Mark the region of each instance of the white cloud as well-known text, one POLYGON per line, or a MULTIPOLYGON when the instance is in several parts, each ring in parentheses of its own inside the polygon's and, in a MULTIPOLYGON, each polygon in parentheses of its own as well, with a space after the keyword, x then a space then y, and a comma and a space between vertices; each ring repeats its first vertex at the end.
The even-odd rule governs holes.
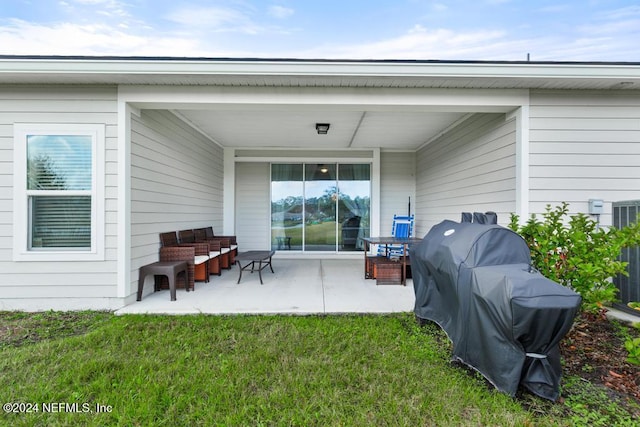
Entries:
POLYGON ((635 39, 603 36, 567 38, 563 36, 533 36, 515 37, 506 31, 496 30, 479 30, 461 31, 442 28, 430 29, 419 26, 415 26, 402 35, 391 39, 356 44, 320 45, 303 52, 287 54, 303 58, 374 59, 477 60, 526 60, 529 53, 532 61, 640 61, 639 52, 635 39))
POLYGON ((456 32, 449 29, 429 29, 416 25, 405 34, 395 38, 369 43, 351 45, 329 46, 322 46, 311 55, 317 55, 324 50, 324 56, 358 59, 467 59, 476 58, 486 52, 487 47, 500 42, 504 35, 503 31, 482 31, 456 32))
MULTIPOLYGON (((261 22, 257 18, 258 14, 256 9, 249 7, 232 8, 228 7, 205 7, 197 8, 189 7, 174 11, 164 18, 178 25, 172 31, 188 34, 194 37, 199 37, 203 43, 215 36, 216 33, 227 33, 261 37, 257 44, 261 43, 265 38, 276 34, 280 35, 289 34, 297 30, 261 22)), ((279 14, 280 19, 290 14, 294 13, 292 9, 280 8, 274 13, 279 14)))
POLYGON ((94 6, 99 5, 104 5, 113 7, 114 6, 118 6, 122 4, 123 3, 116 0, 68 0, 63 3, 69 5, 73 4, 88 5, 94 6))
POLYGON ((186 28, 197 30, 204 30, 208 32, 236 32, 248 34, 256 34, 262 31, 263 27, 252 20, 249 13, 236 9, 220 7, 204 7, 202 8, 185 8, 174 12, 166 18, 186 28))
POLYGON ((442 3, 435 3, 431 5, 431 9, 436 12, 443 12, 448 10, 449 9, 447 5, 442 3))
POLYGON ((635 5, 617 9, 605 12, 602 17, 607 20, 617 20, 630 18, 636 18, 640 17, 640 5, 635 5))
POLYGON ((270 6, 268 10, 269 15, 274 17, 278 19, 285 19, 293 15, 295 10, 281 6, 273 5, 275 6, 270 6))
POLYGON ((11 27, 0 27, 0 53, 14 55, 125 55, 141 55, 158 56, 163 55, 180 56, 189 52, 196 52, 197 44, 194 40, 175 38, 167 38, 156 36, 149 37, 131 34, 117 30, 111 26, 99 24, 89 25, 80 25, 65 23, 49 26, 39 25, 13 19, 11 27))
POLYGON ((578 30, 585 34, 590 35, 596 34, 599 35, 607 35, 618 37, 630 37, 637 36, 640 32, 640 6, 632 6, 630 7, 608 11, 597 17, 598 19, 586 25, 579 27, 578 30))
POLYGON ((543 13, 554 14, 565 13, 570 10, 571 6, 571 5, 564 3, 566 4, 555 4, 544 6, 538 9, 538 11, 543 13))
POLYGON ((129 6, 127 3, 117 0, 68 0, 60 3, 65 8, 78 14, 92 13, 98 13, 106 17, 123 18, 127 18, 131 16, 127 10, 129 6))

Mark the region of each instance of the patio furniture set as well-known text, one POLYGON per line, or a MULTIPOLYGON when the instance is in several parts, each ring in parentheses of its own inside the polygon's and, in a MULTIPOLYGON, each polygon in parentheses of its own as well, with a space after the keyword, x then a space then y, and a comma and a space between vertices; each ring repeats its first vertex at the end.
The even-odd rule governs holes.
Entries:
POLYGON ((365 246, 364 256, 365 258, 365 279, 376 279, 376 285, 402 285, 406 286, 406 280, 411 274, 411 262, 409 254, 409 246, 419 243, 422 239, 410 237, 402 238, 390 236, 388 237, 374 237, 364 238, 365 246), (377 245, 379 248, 376 255, 371 255, 370 248, 371 245, 377 245))
POLYGON ((137 300, 141 301, 145 277, 154 274, 154 291, 169 288, 172 302, 176 299, 175 291, 176 287, 184 287, 187 292, 195 289, 195 281, 209 282, 209 276, 214 274, 220 276, 223 269, 230 269, 235 262, 238 251, 236 236, 215 236, 212 227, 192 229, 160 233, 160 240, 159 261, 140 267, 139 274, 137 300))
POLYGON ((410 215, 394 215, 392 225, 391 236, 387 237, 373 237, 363 238, 365 245, 365 278, 370 279, 376 279, 377 285, 394 284, 392 285, 400 284, 406 286, 406 280, 410 275, 411 262, 409 255, 409 247, 413 244, 419 243, 422 239, 412 237, 415 216, 410 215), (370 245, 377 245, 377 254, 372 256, 370 249, 370 245))
MULTIPOLYGON (((141 301, 146 276, 154 274, 154 291, 169 288, 171 301, 176 301, 176 288, 183 287, 188 291, 195 290, 195 281, 209 282, 210 275, 216 274, 220 276, 223 269, 231 269, 232 265, 237 264, 239 269, 238 285, 244 271, 258 272, 261 285, 263 284, 262 271, 268 266, 273 274, 272 260, 275 250, 238 252, 236 236, 216 236, 211 227, 160 233, 160 248, 159 261, 140 267, 138 280, 137 301, 141 301)), ((410 258, 408 254, 409 246, 422 240, 411 237, 413 229, 414 215, 405 216, 395 215, 392 227, 392 236, 388 237, 363 238, 365 245, 365 278, 376 279, 377 285, 386 284, 401 284, 406 286, 406 280, 410 273, 410 258), (377 255, 371 256, 369 252, 370 245, 378 245, 377 255)), ((290 241, 278 241, 280 247, 289 246, 290 241)))

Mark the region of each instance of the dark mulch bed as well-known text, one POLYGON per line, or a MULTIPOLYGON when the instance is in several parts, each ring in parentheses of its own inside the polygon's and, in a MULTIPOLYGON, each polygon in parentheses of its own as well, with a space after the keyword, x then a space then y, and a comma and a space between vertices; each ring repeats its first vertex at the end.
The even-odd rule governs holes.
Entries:
POLYGON ((576 320, 573 328, 560 345, 563 361, 563 375, 575 375, 585 379, 592 383, 607 388, 612 396, 625 400, 633 399, 640 404, 640 366, 634 365, 626 361, 627 353, 624 347, 622 328, 630 335, 634 337, 640 336, 638 329, 610 321, 606 318, 604 311, 596 314, 582 313, 576 320))
POLYGON ((84 334, 95 324, 97 317, 106 319, 110 316, 110 312, 96 312, 92 311, 74 312, 44 312, 34 313, 22 312, 0 311, 0 348, 7 347, 15 347, 35 343, 40 341, 84 334))

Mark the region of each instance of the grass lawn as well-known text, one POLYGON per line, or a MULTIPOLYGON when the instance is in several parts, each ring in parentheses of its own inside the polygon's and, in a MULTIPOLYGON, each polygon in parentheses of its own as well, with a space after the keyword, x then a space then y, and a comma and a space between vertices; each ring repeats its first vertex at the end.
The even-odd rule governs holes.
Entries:
POLYGON ((450 363, 449 341, 437 326, 418 327, 411 314, 323 316, 162 316, 140 315, 114 316, 109 313, 95 312, 31 314, 0 312, 0 401, 38 404, 38 413, 0 413, 0 425, 23 426, 45 425, 122 426, 247 426, 251 425, 344 426, 400 426, 451 425, 494 426, 571 425, 560 405, 540 402, 543 412, 492 389, 479 375, 450 363), (106 412, 96 414, 97 404, 106 412))
MULTIPOLYGON (((307 245, 325 245, 323 244, 335 245, 336 233, 336 224, 335 221, 329 222, 309 225, 306 226, 305 233, 306 241, 307 245)), ((286 229, 286 235, 291 238, 291 246, 298 246, 302 245, 302 227, 292 227, 286 229)), ((275 241, 275 236, 282 232, 282 230, 272 230, 272 241, 275 241)), ((339 232, 341 229, 341 224, 340 226, 339 232)))

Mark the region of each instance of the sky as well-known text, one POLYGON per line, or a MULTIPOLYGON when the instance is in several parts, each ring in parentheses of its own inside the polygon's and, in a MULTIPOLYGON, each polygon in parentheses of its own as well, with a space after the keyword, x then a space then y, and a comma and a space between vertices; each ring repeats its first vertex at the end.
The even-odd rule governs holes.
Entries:
POLYGON ((240 58, 463 60, 514 61, 609 61, 640 62, 640 2, 636 0, 477 0, 473 1, 383 0, 95 0, 0 0, 0 55, 63 55, 240 58))

